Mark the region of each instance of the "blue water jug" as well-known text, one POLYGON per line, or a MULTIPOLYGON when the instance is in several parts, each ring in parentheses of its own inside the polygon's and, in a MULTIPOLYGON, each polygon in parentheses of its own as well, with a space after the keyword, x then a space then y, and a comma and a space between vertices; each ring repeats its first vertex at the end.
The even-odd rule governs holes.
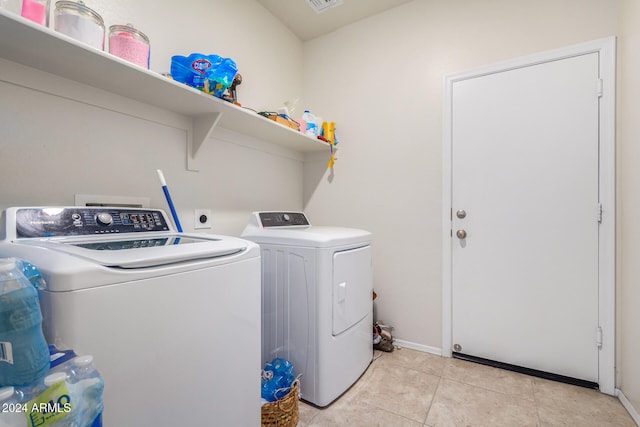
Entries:
POLYGON ((22 265, 14 258, 0 259, 0 386, 23 386, 38 380, 45 376, 49 368, 49 351, 42 330, 42 319, 37 290, 25 276, 22 272, 22 265))

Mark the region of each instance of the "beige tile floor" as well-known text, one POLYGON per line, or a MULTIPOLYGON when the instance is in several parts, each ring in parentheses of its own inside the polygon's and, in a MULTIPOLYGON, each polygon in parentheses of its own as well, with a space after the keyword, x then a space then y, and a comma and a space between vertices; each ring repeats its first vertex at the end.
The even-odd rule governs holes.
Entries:
POLYGON ((299 411, 300 415, 299 427, 337 426, 342 427, 405 427, 477 426, 496 427, 541 426, 593 427, 622 426, 637 427, 618 399, 595 391, 532 377, 455 359, 450 359, 408 349, 398 349, 391 353, 376 352, 372 363, 357 383, 331 405, 323 410, 300 401, 299 411))

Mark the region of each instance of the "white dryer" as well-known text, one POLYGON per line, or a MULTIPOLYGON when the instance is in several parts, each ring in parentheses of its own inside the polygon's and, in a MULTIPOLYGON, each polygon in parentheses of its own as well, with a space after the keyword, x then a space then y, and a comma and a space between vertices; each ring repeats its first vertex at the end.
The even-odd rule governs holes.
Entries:
POLYGON ((70 207, 56 208, 38 207, 34 208, 10 208, 5 213, 4 239, 0 243, 0 257, 16 256, 31 262, 40 269, 46 281, 46 288, 40 292, 44 331, 47 341, 61 349, 74 349, 76 353, 93 355, 96 367, 104 379, 104 425, 121 427, 218 425, 233 426, 256 426, 260 424, 260 251, 256 243, 232 237, 174 232, 163 211, 151 209, 131 209, 70 207))
POLYGON ((371 251, 372 235, 367 231, 351 228, 311 226, 303 212, 254 212, 242 234, 244 238, 260 244, 262 261, 262 364, 281 356, 292 362, 297 375, 301 374, 301 398, 320 407, 327 406, 343 393, 361 376, 372 360, 372 255, 371 251))

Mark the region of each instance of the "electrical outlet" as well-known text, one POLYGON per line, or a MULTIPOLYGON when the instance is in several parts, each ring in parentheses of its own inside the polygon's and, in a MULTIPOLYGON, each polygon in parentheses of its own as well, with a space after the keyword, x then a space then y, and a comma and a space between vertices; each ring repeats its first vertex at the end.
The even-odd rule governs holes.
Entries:
POLYGON ((209 229, 212 227, 211 222, 212 222, 211 217, 211 209, 195 209, 194 214, 194 229, 209 229))

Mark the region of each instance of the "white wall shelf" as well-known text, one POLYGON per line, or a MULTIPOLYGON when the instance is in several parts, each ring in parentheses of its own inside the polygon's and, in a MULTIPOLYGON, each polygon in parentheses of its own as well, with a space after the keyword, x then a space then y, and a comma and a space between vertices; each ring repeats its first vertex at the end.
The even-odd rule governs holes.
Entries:
POLYGON ((307 136, 259 115, 252 111, 232 104, 172 80, 154 72, 132 64, 110 54, 91 47, 53 30, 36 24, 0 8, 0 57, 27 66, 147 104, 190 117, 193 123, 193 132, 190 157, 195 158, 199 149, 215 127, 219 126, 236 132, 302 152, 329 151, 329 144, 307 136))

